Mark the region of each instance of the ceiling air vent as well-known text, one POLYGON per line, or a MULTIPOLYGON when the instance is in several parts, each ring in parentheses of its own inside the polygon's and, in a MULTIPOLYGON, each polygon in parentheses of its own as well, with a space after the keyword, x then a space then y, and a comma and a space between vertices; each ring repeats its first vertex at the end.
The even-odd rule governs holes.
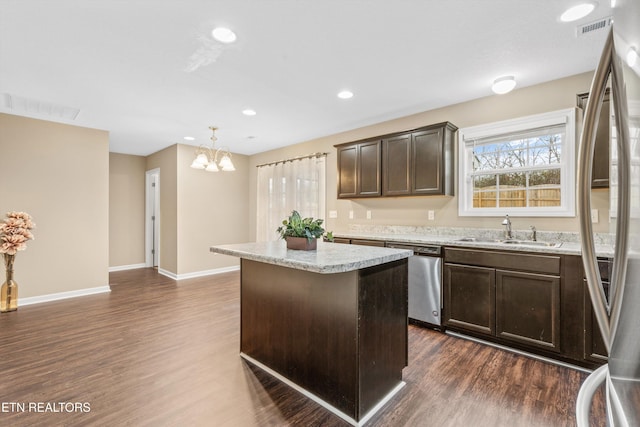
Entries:
POLYGON ((592 33, 601 32, 609 28, 614 20, 610 15, 609 17, 602 18, 592 22, 586 24, 580 25, 576 27, 576 36, 581 37, 592 33))
POLYGON ((3 95, 3 106, 8 109, 12 110, 19 114, 46 116, 57 119, 75 120, 77 117, 80 111, 79 109, 51 103, 6 93, 3 95))

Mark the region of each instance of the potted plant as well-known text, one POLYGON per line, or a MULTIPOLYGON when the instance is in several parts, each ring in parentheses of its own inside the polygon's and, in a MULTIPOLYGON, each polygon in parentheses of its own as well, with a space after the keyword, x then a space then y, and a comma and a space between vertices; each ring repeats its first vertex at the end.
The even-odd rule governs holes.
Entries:
POLYGON ((317 247, 317 239, 323 236, 325 231, 322 225, 323 219, 303 218, 295 209, 289 217, 282 222, 282 226, 278 227, 277 231, 282 239, 286 240, 288 249, 309 250, 315 250, 317 247))

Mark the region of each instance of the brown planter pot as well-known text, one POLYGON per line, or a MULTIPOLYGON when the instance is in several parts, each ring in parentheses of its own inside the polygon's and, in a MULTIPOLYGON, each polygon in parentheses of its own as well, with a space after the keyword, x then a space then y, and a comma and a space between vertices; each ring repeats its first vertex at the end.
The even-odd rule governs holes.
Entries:
POLYGON ((305 237, 292 237, 288 236, 286 239, 288 249, 299 250, 317 250, 317 239, 308 239, 305 237))

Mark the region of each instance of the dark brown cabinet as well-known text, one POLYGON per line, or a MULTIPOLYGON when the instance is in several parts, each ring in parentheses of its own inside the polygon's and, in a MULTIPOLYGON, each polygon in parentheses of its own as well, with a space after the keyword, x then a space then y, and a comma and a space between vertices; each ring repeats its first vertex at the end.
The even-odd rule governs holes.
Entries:
POLYGON ((381 195, 380 177, 381 157, 380 148, 381 140, 370 140, 341 146, 337 147, 338 169, 338 198, 376 197, 381 195))
POLYGON ((453 124, 446 122, 383 138, 382 145, 383 151, 382 172, 383 182, 382 195, 387 196, 426 195, 454 195, 454 134, 457 129, 453 124))
POLYGON ((374 246, 379 247, 385 247, 385 241, 372 240, 362 239, 351 239, 350 243, 354 245, 374 246))
POLYGON ((457 127, 449 122, 445 122, 400 133, 382 136, 370 140, 338 145, 338 198, 354 198, 363 197, 427 195, 454 195, 454 175, 455 171, 454 158, 455 143, 454 138, 457 127))
POLYGON ((459 329, 527 347, 541 348, 553 352, 560 352, 560 262, 557 256, 495 252, 450 248, 445 248, 444 284, 444 320, 446 328, 459 329))
POLYGON ((556 352, 560 352, 560 278, 555 276, 500 270, 496 270, 496 336, 527 345, 539 347, 556 352))
POLYGON ((444 278, 444 304, 446 311, 445 324, 450 327, 455 327, 495 336, 495 269, 462 265, 446 264, 444 278))
MULTIPOLYGON (((584 279, 584 356, 586 360, 597 362, 606 363, 608 354, 594 313, 586 281, 584 279)), ((601 277, 603 284, 603 289, 607 298, 609 297, 609 288, 612 265, 611 259, 598 259, 598 264, 601 277)))
POLYGON ((382 194, 386 196, 395 196, 410 195, 412 191, 409 171, 411 166, 412 139, 411 134, 402 134, 387 138, 382 140, 383 154, 383 183, 382 194))
MULTIPOLYGON (((596 141, 594 149, 594 157, 592 171, 592 188, 607 188, 609 187, 610 127, 610 92, 607 88, 600 113, 598 123, 598 127, 596 130, 596 141)), ((577 94, 577 103, 579 108, 585 109, 589 97, 589 93, 577 94)))

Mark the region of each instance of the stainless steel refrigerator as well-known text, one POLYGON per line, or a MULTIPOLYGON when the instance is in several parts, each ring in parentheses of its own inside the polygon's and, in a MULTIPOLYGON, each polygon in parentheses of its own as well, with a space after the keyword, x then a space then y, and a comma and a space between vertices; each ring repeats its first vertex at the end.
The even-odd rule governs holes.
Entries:
POLYGON ((578 176, 578 210, 581 222, 582 255, 589 292, 599 327, 609 354, 608 363, 592 373, 582 385, 576 405, 578 426, 588 426, 593 393, 604 383, 606 390, 608 425, 613 426, 640 426, 640 61, 637 55, 640 51, 640 0, 617 0, 613 10, 613 24, 592 83, 590 95, 585 111, 583 129, 580 145, 578 176), (612 230, 616 234, 612 275, 608 297, 603 290, 597 264, 590 214, 591 168, 597 123, 607 84, 611 86, 613 123, 611 135, 610 193, 612 203, 610 207, 612 230))

